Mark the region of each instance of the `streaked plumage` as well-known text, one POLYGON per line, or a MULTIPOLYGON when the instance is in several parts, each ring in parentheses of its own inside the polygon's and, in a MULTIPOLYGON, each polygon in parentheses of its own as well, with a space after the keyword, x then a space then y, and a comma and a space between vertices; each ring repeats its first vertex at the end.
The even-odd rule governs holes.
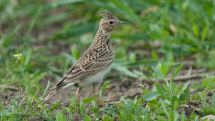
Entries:
POLYGON ((66 87, 70 86, 71 85, 77 84, 80 86, 84 86, 87 84, 95 82, 100 81, 103 79, 104 75, 108 73, 110 71, 113 58, 114 58, 114 53, 112 49, 112 46, 110 42, 111 33, 114 28, 122 22, 116 17, 112 15, 110 11, 106 11, 104 12, 103 13, 102 18, 100 22, 98 30, 93 41, 91 45, 82 55, 77 61, 67 72, 64 76, 54 87, 52 92, 46 97, 44 102, 46 102, 52 97, 66 87))

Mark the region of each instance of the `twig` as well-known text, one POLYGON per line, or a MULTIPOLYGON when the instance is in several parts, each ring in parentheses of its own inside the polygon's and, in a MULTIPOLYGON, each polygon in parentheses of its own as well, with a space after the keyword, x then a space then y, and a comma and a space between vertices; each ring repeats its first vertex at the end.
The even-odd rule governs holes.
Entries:
POLYGON ((6 90, 17 91, 19 89, 17 87, 8 85, 0 85, 0 88, 6 90))
POLYGON ((193 70, 191 67, 190 69, 181 71, 180 73, 183 74, 188 74, 186 75, 195 74, 205 73, 206 71, 206 69, 197 69, 193 70))
POLYGON ((106 104, 111 105, 116 105, 121 103, 121 101, 113 101, 111 102, 106 102, 106 104))
POLYGON ((210 72, 208 73, 195 74, 189 75, 178 76, 173 79, 172 78, 162 79, 161 80, 157 79, 144 79, 141 81, 149 84, 152 84, 156 82, 163 83, 166 81, 164 80, 170 81, 171 80, 175 82, 183 82, 191 80, 195 80, 200 79, 206 76, 207 75, 214 76, 215 74, 215 72, 210 72))
POLYGON ((177 65, 183 65, 185 67, 191 67, 196 63, 193 61, 184 61, 182 62, 174 64, 177 65))

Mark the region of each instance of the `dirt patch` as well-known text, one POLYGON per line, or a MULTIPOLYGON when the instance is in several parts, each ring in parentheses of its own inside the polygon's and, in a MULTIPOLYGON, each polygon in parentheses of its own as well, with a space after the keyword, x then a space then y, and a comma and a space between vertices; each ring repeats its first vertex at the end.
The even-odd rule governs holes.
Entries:
POLYGON ((0 102, 2 102, 4 106, 5 105, 9 105, 12 99, 16 98, 20 100, 21 101, 25 95, 23 92, 19 91, 7 91, 5 92, 1 92, 0 95, 0 102))
MULTIPOLYGON (((106 99, 105 102, 119 101, 121 97, 129 98, 133 98, 136 96, 140 95, 141 93, 140 81, 138 80, 128 80, 118 81, 114 80, 112 81, 111 81, 106 89, 104 90, 103 95, 105 98, 106 99)), ((51 103, 58 101, 59 101, 65 104, 69 103, 70 99, 71 96, 76 94, 75 93, 76 89, 71 87, 71 88, 66 89, 60 93, 55 96, 55 97, 50 100, 50 104, 51 103)), ((93 91, 96 89, 92 89, 96 87, 94 87, 91 85, 87 87, 85 87, 80 91, 81 98, 93 96, 97 93, 93 91)))

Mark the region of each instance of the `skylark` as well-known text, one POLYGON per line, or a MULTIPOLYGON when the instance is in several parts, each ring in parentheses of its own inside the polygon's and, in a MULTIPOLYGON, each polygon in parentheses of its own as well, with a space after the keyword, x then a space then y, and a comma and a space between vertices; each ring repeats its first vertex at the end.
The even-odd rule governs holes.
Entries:
POLYGON ((104 75, 108 73, 111 69, 112 62, 114 57, 114 54, 110 40, 112 31, 115 30, 113 29, 122 23, 122 22, 109 11, 107 11, 107 10, 102 13, 102 17, 99 24, 99 27, 96 34, 94 39, 91 45, 82 55, 77 61, 67 72, 59 82, 52 88, 53 90, 47 96, 44 101, 44 103, 46 102, 55 95, 67 87, 73 85, 78 85, 78 87, 76 91, 76 96, 79 97, 79 87, 83 87, 89 84, 90 84, 101 81, 102 83, 104 75))

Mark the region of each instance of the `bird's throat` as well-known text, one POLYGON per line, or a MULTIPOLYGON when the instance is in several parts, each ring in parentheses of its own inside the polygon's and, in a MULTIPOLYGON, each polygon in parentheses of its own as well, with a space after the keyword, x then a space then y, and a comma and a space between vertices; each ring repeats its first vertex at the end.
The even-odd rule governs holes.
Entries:
POLYGON ((107 32, 103 30, 100 28, 99 28, 95 36, 93 43, 95 45, 101 44, 101 45, 108 42, 110 40, 111 36, 111 32, 107 32))

